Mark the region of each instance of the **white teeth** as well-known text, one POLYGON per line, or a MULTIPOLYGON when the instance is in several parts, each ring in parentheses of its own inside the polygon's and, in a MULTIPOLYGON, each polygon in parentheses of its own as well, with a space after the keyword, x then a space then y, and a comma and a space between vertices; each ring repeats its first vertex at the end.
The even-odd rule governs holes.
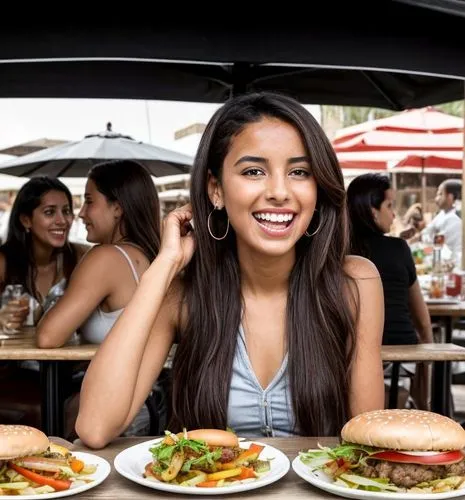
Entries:
POLYGON ((292 220, 295 214, 291 213, 280 214, 274 213, 258 213, 254 214, 254 217, 260 220, 264 220, 274 222, 287 222, 292 220))

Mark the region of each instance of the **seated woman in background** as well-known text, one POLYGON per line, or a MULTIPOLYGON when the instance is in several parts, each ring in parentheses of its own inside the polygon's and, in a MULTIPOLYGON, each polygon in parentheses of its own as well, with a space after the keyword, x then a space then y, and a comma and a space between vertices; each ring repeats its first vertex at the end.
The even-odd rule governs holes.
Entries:
MULTIPOLYGON (((69 243, 68 236, 73 220, 72 197, 68 188, 56 178, 42 177, 35 177, 22 186, 14 202, 9 220, 7 240, 0 248, 0 287, 2 292, 7 284, 21 284, 25 292, 33 298, 32 305, 35 320, 40 317, 50 298, 62 292, 66 287, 71 274, 87 247, 69 243)), ((18 327, 23 323, 28 313, 23 310, 21 315, 17 314, 7 326, 18 327)))
POLYGON ((79 214, 86 226, 88 241, 97 244, 86 254, 73 274, 65 295, 49 313, 40 322, 37 333, 38 346, 44 348, 59 347, 66 343, 75 331, 79 331, 84 341, 92 343, 101 343, 133 295, 141 276, 158 254, 160 240, 160 208, 155 186, 149 174, 143 166, 131 160, 106 162, 96 165, 89 171, 83 206, 79 214))
POLYGON ((403 239, 384 235, 389 232, 394 219, 394 194, 387 176, 376 174, 365 174, 355 178, 348 186, 348 203, 351 232, 351 249, 352 253, 366 257, 375 264, 380 274, 384 289, 385 317, 383 336, 383 344, 402 344, 431 343, 433 339, 430 316, 417 279, 414 261, 409 246, 403 239))
POLYGON ((83 382, 76 432, 89 447, 101 447, 122 433, 140 409, 160 373, 173 343, 178 343, 172 369, 173 387, 171 432, 197 428, 230 428, 245 436, 336 435, 349 417, 384 405, 381 348, 383 311, 381 283, 375 266, 366 259, 347 255, 346 197, 342 173, 335 154, 323 130, 307 110, 294 99, 277 94, 261 93, 241 95, 227 101, 212 117, 202 137, 192 172, 190 204, 173 211, 165 219, 161 252, 145 273, 137 290, 91 362, 83 382))
MULTIPOLYGON (((57 178, 35 177, 21 187, 13 204, 9 220, 7 240, 0 248, 0 288, 2 292, 7 284, 20 284, 30 297, 31 317, 37 320, 54 297, 62 293, 76 264, 87 248, 81 245, 76 245, 68 242, 68 234, 73 220, 72 197, 68 188, 57 178)), ((20 423, 38 426, 40 422, 40 390, 38 386, 37 367, 30 362, 17 364, 10 362, 2 364, 0 372, 0 422, 5 423, 20 423), (33 371, 19 367, 33 368, 33 371)), ((29 307, 6 306, 1 309, 0 320, 8 328, 19 328, 24 324, 29 312, 29 307)))

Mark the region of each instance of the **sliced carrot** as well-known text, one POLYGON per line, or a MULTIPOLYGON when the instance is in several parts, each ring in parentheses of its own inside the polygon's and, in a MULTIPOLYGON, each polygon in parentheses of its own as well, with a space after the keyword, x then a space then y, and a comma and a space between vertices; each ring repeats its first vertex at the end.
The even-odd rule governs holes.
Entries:
POLYGON ((260 455, 261 452, 263 451, 264 447, 263 445, 259 445, 255 443, 252 443, 249 448, 250 451, 252 451, 252 450, 260 455))
POLYGON ((48 485, 52 487, 57 491, 61 491, 69 489, 71 485, 71 481, 67 480, 55 479, 52 477, 46 477, 25 468, 18 466, 12 462, 8 462, 8 466, 23 476, 31 481, 41 485, 48 485))
POLYGON ((217 480, 209 480, 211 481, 206 481, 199 483, 196 484, 197 487, 208 487, 206 488, 212 487, 216 487, 218 482, 217 480))
POLYGON ((73 458, 70 462, 70 466, 73 472, 78 473, 82 471, 85 465, 83 461, 79 460, 80 459, 73 458))
POLYGON ((253 468, 249 467, 242 467, 242 470, 239 476, 237 476, 234 478, 240 480, 252 478, 256 478, 257 476, 253 468))

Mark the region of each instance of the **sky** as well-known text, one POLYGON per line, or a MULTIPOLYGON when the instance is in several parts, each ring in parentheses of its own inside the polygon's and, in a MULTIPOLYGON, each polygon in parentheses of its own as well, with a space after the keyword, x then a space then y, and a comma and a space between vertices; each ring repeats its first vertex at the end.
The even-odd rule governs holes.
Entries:
MULTIPOLYGON (((43 138, 73 141, 82 139, 85 135, 105 130, 107 122, 111 122, 113 131, 128 135, 139 141, 147 142, 193 156, 196 152, 200 134, 175 140, 174 134, 178 130, 196 123, 206 123, 219 106, 218 104, 208 104, 167 101, 122 100, 104 99, 0 99, 0 149, 43 138)), ((320 119, 319 106, 306 106, 314 115, 316 119, 320 119)))

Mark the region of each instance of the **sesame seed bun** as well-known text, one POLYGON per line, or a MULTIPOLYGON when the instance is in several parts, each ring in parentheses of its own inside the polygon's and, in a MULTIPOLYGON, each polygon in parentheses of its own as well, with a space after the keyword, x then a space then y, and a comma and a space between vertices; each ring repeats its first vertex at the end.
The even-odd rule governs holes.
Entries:
POLYGON ((35 428, 22 425, 0 425, 0 460, 11 459, 31 455, 43 453, 49 446, 49 440, 43 432, 35 428))
POLYGON ((233 447, 239 446, 238 437, 233 433, 228 431, 215 429, 198 429, 192 430, 187 433, 189 439, 194 439, 203 440, 210 446, 233 447))
POLYGON ((341 432, 342 439, 346 442, 394 450, 417 451, 426 451, 459 450, 465 448, 465 431, 460 424, 449 418, 432 412, 418 410, 392 409, 364 412, 346 423, 341 432))

